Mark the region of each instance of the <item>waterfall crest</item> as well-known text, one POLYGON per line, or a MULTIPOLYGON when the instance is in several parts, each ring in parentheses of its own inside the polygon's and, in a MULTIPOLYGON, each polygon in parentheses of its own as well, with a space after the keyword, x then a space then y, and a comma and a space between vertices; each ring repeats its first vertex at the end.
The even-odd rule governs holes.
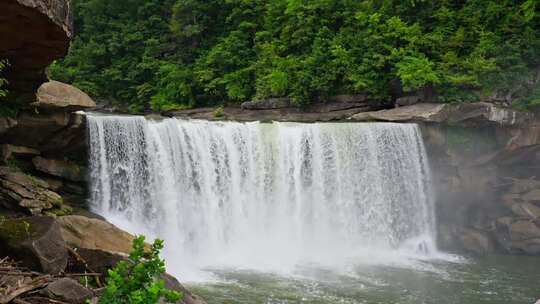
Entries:
POLYGON ((429 190, 429 168, 419 128, 413 124, 367 123, 322 123, 318 124, 216 122, 170 119, 154 121, 140 117, 88 115, 90 149, 91 206, 98 213, 131 231, 165 239, 167 263, 180 272, 185 264, 194 263, 202 267, 225 265, 233 267, 276 266, 332 262, 353 258, 362 252, 435 252, 433 207, 429 190))

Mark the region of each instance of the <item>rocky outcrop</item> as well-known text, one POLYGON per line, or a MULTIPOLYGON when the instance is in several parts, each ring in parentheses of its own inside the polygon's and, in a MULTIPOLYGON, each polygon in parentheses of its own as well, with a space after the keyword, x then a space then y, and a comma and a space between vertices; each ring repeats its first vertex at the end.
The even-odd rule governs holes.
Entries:
POLYGON ((40 214, 44 211, 61 208, 63 203, 62 197, 56 193, 49 190, 48 184, 44 181, 21 172, 15 171, 7 167, 0 167, 0 205, 7 209, 26 211, 31 214, 40 214))
POLYGON ((84 115, 73 111, 93 108, 95 104, 88 96, 79 90, 69 85, 56 82, 49 82, 42 85, 38 92, 37 101, 33 103, 32 109, 20 113, 16 119, 8 119, 4 121, 4 128, 0 122, 0 143, 31 148, 41 151, 45 155, 61 158, 67 157, 72 158, 85 158, 86 148, 86 133, 84 115))
POLYGON ((318 102, 305 107, 300 107, 291 103, 288 99, 275 99, 244 103, 241 108, 237 107, 226 107, 217 115, 216 108, 201 108, 163 113, 163 116, 211 120, 257 121, 282 121, 305 122, 314 122, 343 121, 355 114, 373 109, 369 104, 367 98, 363 95, 339 95, 331 97, 327 102, 318 102))
POLYGON ((41 83, 46 82, 45 69, 53 60, 63 57, 67 52, 73 32, 72 18, 69 0, 5 0, 0 2, 0 52, 0 58, 9 60, 10 65, 7 75, 9 83, 9 90, 12 94, 12 99, 16 97, 18 103, 28 103, 34 101, 34 94, 41 83))
POLYGON ((25 266, 33 270, 43 272, 50 274, 57 274, 63 271, 67 265, 68 256, 64 240, 61 235, 60 228, 52 217, 29 217, 31 218, 9 219, 0 220, 0 256, 4 257, 9 256, 23 262, 25 266))
POLYGON ((502 108, 490 103, 482 102, 476 103, 450 104, 422 103, 386 110, 360 113, 352 116, 349 120, 358 121, 379 121, 402 122, 418 122, 441 123, 452 125, 480 127, 478 126, 496 125, 504 127, 525 126, 531 124, 535 118, 532 113, 526 113, 506 108, 502 108))

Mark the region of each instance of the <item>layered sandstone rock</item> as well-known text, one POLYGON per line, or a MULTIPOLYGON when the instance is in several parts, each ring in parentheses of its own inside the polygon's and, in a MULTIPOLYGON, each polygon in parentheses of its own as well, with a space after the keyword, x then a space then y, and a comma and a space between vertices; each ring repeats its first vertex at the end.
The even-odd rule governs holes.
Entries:
POLYGON ((9 90, 13 97, 17 97, 20 102, 33 102, 34 94, 40 84, 46 81, 45 69, 53 60, 63 57, 67 52, 73 33, 73 24, 69 0, 5 0, 0 2, 0 58, 8 60, 10 65, 7 76, 9 83, 9 90))
POLYGON ((7 167, 0 167, 0 205, 6 209, 19 210, 23 210, 33 214, 40 214, 45 211, 55 208, 61 208, 63 201, 62 197, 56 193, 49 190, 49 186, 45 181, 11 169, 7 167))

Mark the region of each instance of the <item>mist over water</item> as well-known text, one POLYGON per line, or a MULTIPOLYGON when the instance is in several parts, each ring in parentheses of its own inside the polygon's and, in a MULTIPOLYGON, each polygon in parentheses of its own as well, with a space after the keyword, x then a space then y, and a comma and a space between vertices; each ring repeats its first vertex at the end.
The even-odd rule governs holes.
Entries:
POLYGON ((441 256, 436 249, 433 203, 429 188, 430 177, 426 154, 418 126, 410 124, 372 123, 319 123, 315 124, 214 122, 171 119, 155 121, 141 117, 88 115, 90 146, 91 202, 94 210, 116 224, 130 231, 164 239, 166 246, 165 255, 169 271, 189 281, 207 280, 205 269, 246 269, 276 273, 293 273, 297 268, 314 267, 329 269, 342 268, 359 262, 386 265, 419 265, 413 261, 441 256))

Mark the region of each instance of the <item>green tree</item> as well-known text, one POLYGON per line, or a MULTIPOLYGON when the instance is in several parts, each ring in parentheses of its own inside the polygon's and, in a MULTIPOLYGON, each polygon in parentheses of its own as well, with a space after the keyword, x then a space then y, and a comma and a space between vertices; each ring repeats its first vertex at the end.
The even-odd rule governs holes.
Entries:
POLYGON ((162 299, 169 303, 175 303, 183 297, 180 293, 166 289, 164 281, 160 277, 165 271, 164 261, 158 256, 163 246, 162 240, 156 240, 151 247, 150 252, 145 252, 144 237, 140 236, 135 239, 133 243, 133 249, 129 257, 126 261, 119 262, 113 269, 109 271, 104 292, 98 303, 107 304, 156 304, 162 299))
POLYGON ((405 92, 413 93, 429 86, 443 102, 472 101, 481 97, 497 95, 526 99, 535 94, 537 85, 523 86, 531 80, 540 66, 540 24, 538 0, 471 0, 467 1, 383 0, 277 0, 273 1, 245 0, 74 0, 76 26, 79 32, 66 59, 55 63, 50 69, 52 77, 73 83, 96 97, 108 99, 137 111, 151 106, 155 111, 240 102, 256 98, 287 97, 303 105, 335 94, 350 93, 368 93, 374 99, 387 103, 396 95, 390 92, 397 82, 405 92))

